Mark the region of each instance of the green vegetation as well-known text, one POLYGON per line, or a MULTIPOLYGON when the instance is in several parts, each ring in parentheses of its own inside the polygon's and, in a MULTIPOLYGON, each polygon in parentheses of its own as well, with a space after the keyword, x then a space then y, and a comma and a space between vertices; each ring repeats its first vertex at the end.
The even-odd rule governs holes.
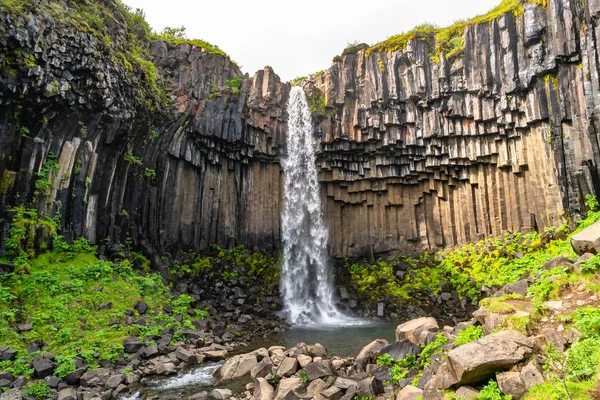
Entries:
MULTIPOLYGON (((439 58, 442 53, 449 61, 461 57, 464 51, 464 33, 466 28, 473 25, 487 23, 507 13, 511 13, 516 16, 520 16, 523 12, 522 0, 503 0, 500 4, 487 13, 468 20, 459 21, 448 27, 441 28, 431 23, 424 23, 407 32, 395 35, 383 41, 372 46, 357 42, 349 44, 340 56, 334 57, 333 62, 341 62, 343 56, 363 50, 369 55, 374 52, 391 52, 405 49, 410 40, 423 40, 429 44, 430 56, 433 61, 439 63, 439 58)), ((547 7, 547 0, 523 0, 526 2, 533 3, 543 7, 547 7)))
POLYGON ((144 172, 144 176, 147 177, 148 177, 154 182, 156 179, 156 172, 154 169, 146 168, 145 168, 144 172))
POLYGON ((303 83, 309 80, 315 79, 324 75, 326 71, 325 70, 321 70, 314 73, 312 73, 307 76, 300 76, 295 78, 290 81, 291 86, 299 86, 303 83))
POLYGON ((130 164, 131 165, 137 166, 141 166, 142 164, 142 162, 140 158, 135 156, 130 152, 127 152, 124 156, 124 160, 130 164))
POLYGON ((512 400, 512 396, 508 395, 504 395, 500 390, 496 381, 490 380, 488 384, 484 387, 482 389, 477 397, 477 400, 512 400))
POLYGON ((36 181, 35 182, 35 196, 47 196, 52 188, 52 186, 54 175, 59 169, 59 165, 57 161, 57 157, 53 153, 49 153, 47 160, 43 165, 40 171, 38 172, 36 181))
POLYGON ((161 32, 152 34, 150 38, 157 40, 162 40, 176 45, 181 44, 189 44, 203 49, 212 54, 217 54, 230 59, 230 57, 222 50, 217 46, 203 40, 197 39, 190 39, 186 38, 186 28, 182 26, 177 28, 169 27, 165 27, 161 32))
POLYGON ((32 397, 37 400, 53 399, 53 397, 49 387, 47 383, 43 382, 30 382, 23 390, 22 395, 25 397, 32 397))
POLYGON ((243 78, 241 77, 237 77, 226 81, 225 84, 228 88, 230 88, 232 94, 235 96, 239 95, 241 87, 243 83, 243 78))
POLYGON ((454 342, 454 346, 459 346, 465 344, 478 340, 484 336, 483 329, 481 326, 477 325, 477 326, 473 325, 466 328, 458 333, 457 337, 454 342))

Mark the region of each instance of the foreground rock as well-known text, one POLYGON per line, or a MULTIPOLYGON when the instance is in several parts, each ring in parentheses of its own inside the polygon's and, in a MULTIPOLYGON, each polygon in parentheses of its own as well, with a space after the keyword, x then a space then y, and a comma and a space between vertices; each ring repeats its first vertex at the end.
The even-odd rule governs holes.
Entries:
POLYGON ((436 320, 430 317, 424 317, 409 321, 398 326, 395 331, 396 341, 400 341, 406 339, 412 343, 418 345, 424 344, 438 332, 439 326, 436 320))
POLYGON ((457 347, 448 353, 448 369, 450 373, 461 384, 468 384, 480 382, 493 376, 496 372, 508 369, 531 354, 534 345, 532 340, 518 332, 509 330, 500 332, 486 336, 474 342, 457 347))

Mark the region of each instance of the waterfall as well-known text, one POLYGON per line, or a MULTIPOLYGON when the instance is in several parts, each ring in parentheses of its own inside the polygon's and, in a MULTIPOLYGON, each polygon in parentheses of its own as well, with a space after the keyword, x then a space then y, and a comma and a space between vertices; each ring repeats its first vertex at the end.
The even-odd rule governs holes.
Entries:
POLYGON ((334 288, 327 263, 327 251, 328 231, 324 225, 321 207, 320 192, 315 161, 315 153, 311 115, 304 91, 298 87, 292 87, 287 108, 288 114, 287 156, 282 162, 284 174, 284 208, 282 218, 282 227, 284 255, 281 285, 284 303, 284 314, 291 323, 302 324, 315 322, 328 323, 335 323, 345 318, 333 304, 333 292, 334 288))

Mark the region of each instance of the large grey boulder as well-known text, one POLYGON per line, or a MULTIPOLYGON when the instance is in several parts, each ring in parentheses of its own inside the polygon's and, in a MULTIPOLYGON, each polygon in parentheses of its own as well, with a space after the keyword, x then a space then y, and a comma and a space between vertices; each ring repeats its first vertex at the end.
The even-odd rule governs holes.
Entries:
POLYGON ((476 399, 479 395, 479 391, 469 386, 461 386, 456 392, 454 396, 456 399, 467 400, 472 400, 476 399))
POLYGON ((77 394, 75 389, 73 388, 66 388, 58 392, 58 395, 57 400, 77 400, 77 394))
POLYGON ((258 365, 251 370, 251 377, 255 379, 256 378, 264 378, 272 372, 273 368, 273 364, 270 358, 268 356, 264 358, 258 363, 258 365))
POLYGON ((398 326, 395 331, 396 341, 400 341, 406 339, 412 343, 418 345, 424 344, 427 337, 427 333, 432 332, 436 332, 439 330, 439 326, 436 320, 430 317, 423 317, 408 321, 398 326))
POLYGON ((592 225, 586 228, 580 232, 572 236, 570 241, 572 246, 574 250, 578 255, 582 255, 588 253, 596 254, 600 253, 600 220, 592 225))
POLYGON ((289 377, 296 373, 298 369, 298 362, 296 358, 287 357, 282 361, 277 370, 277 374, 276 375, 280 377, 289 377))
POLYGON ((217 372, 217 376, 223 380, 227 380, 234 379, 250 374, 253 369, 258 365, 256 355, 252 354, 243 354, 232 357, 225 362, 217 372))
POLYGON ((476 383, 493 376, 496 372, 508 369, 523 359, 531 353, 533 348, 533 340, 516 331, 508 330, 496 333, 482 338, 476 341, 458 347, 449 352, 447 358, 448 368, 450 372, 457 380, 461 384, 467 384, 476 383))
POLYGON ((526 389, 529 390, 535 386, 544 383, 544 379, 540 365, 534 360, 532 360, 522 369, 520 375, 526 389))
POLYGON ((358 370, 362 370, 367 363, 373 358, 378 355, 379 355, 381 350, 390 344, 384 339, 376 339, 363 348, 358 354, 355 359, 354 364, 358 370))
POLYGON ((385 347, 380 350, 380 354, 387 354, 391 356, 394 361, 402 360, 408 355, 417 355, 421 352, 421 347, 407 340, 401 340, 389 345, 385 347))

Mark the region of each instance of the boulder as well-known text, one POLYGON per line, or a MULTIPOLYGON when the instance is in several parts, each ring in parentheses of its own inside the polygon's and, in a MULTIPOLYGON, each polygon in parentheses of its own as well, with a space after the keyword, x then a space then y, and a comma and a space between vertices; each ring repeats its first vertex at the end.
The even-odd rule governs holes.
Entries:
POLYGON ((274 400, 292 400, 298 398, 294 392, 299 389, 302 385, 302 380, 296 376, 291 378, 285 378, 280 381, 277 390, 275 394, 274 400))
POLYGON ((421 352, 421 347, 407 340, 401 340, 389 345, 385 347, 380 350, 380 354, 387 354, 391 356, 394 361, 402 360, 408 355, 417 355, 421 352))
POLYGON ((75 389, 73 388, 66 388, 58 392, 58 395, 57 400, 77 400, 77 393, 75 389))
POLYGON ((564 256, 560 256, 546 262, 543 267, 544 270, 551 270, 558 267, 569 267, 572 263, 573 265, 573 261, 564 256))
POLYGON ((257 365, 257 366, 252 369, 250 374, 253 379, 260 378, 264 378, 268 375, 272 373, 273 368, 273 364, 270 358, 268 357, 264 357, 257 365))
POLYGON ((345 377, 338 377, 335 381, 334 385, 337 387, 345 390, 352 386, 357 387, 358 387, 358 381, 354 379, 345 377))
POLYGON ((527 290, 529 286, 529 282, 527 279, 523 279, 516 282, 509 284, 504 287, 504 292, 508 294, 518 294, 524 296, 528 295, 527 294, 527 290))
POLYGON ((277 371, 276 375, 280 377, 289 377, 296 373, 298 369, 298 362, 296 358, 287 357, 282 361, 277 370, 277 371))
POLYGON ((54 368, 50 362, 44 358, 41 358, 34 360, 32 364, 36 374, 40 379, 42 379, 53 374, 54 368))
POLYGON ((228 389, 224 389, 216 388, 218 389, 214 389, 210 394, 210 397, 217 400, 224 400, 229 399, 232 395, 232 391, 228 389))
POLYGON ((104 386, 110 375, 109 369, 104 368, 94 370, 85 372, 81 377, 80 381, 81 385, 89 387, 94 386, 104 386))
POLYGON ((226 380, 238 378, 249 374, 258 364, 256 356, 252 354, 240 354, 228 359, 218 371, 217 374, 222 380, 226 380))
POLYGON ((413 319, 398 326, 395 331, 396 341, 400 341, 406 339, 415 344, 420 345, 425 343, 425 337, 424 333, 429 332, 436 332, 439 330, 439 326, 436 320, 430 317, 423 317, 421 318, 413 319))
POLYGON ((132 354, 136 353, 144 346, 143 343, 135 339, 126 339, 123 344, 125 353, 132 354))
POLYGON ((123 375, 119 374, 115 375, 114 375, 109 378, 106 383, 106 386, 112 389, 114 389, 116 388, 122 383, 123 379, 123 375))
POLYGON ((145 314, 148 308, 148 306, 145 302, 141 301, 138 301, 134 307, 135 309, 140 315, 145 314))
POLYGON ((274 389, 264 378, 260 377, 255 380, 255 387, 253 399, 257 400, 273 400, 274 396, 274 389))
POLYGON ((546 328, 548 329, 544 329, 542 333, 546 340, 547 344, 552 344, 555 348, 561 352, 565 350, 567 342, 563 335, 555 329, 551 328, 546 328))
POLYGON ((527 391, 527 389, 524 383, 521 378, 520 373, 510 371, 512 372, 506 372, 496 375, 497 380, 499 389, 505 394, 513 397, 513 399, 518 400, 522 398, 527 391))
POLYGON ((448 368, 451 374, 462 384, 467 384, 476 383, 493 376, 496 372, 508 369, 532 353, 533 341, 520 333, 512 330, 507 330, 486 336, 476 341, 458 347, 450 351, 447 356, 448 368))
POLYGON ((66 375, 64 379, 67 384, 72 386, 79 385, 81 377, 84 375, 87 370, 86 368, 79 368, 74 371, 66 375))
POLYGON ((322 396, 327 399, 334 400, 339 400, 343 395, 343 393, 341 389, 335 386, 330 386, 330 387, 320 392, 321 396, 322 396))
POLYGON ((13 388, 3 393, 2 394, 0 390, 0 400, 20 400, 23 398, 22 393, 19 389, 15 388, 13 388))
POLYGON ((189 365, 191 365, 196 364, 197 360, 196 355, 193 353, 189 351, 182 348, 178 348, 175 354, 176 358, 185 363, 189 365))
POLYGON ((2 352, 2 356, 0 358, 1 361, 10 361, 15 360, 17 352, 17 350, 11 348, 7 348, 2 352))
POLYGON ((539 364, 534 360, 532 360, 522 369, 520 375, 523 382, 527 391, 535 386, 544 383, 544 378, 542 374, 542 370, 539 364))
POLYGON ((305 371, 308 378, 311 381, 315 379, 320 378, 325 376, 329 376, 333 374, 330 364, 326 361, 315 361, 310 363, 305 367, 305 371))
POLYGON ((177 371, 176 366, 172 363, 169 362, 165 363, 161 363, 156 366, 156 374, 161 375, 173 375, 177 373, 177 371))
POLYGON ((362 379, 362 380, 358 382, 357 395, 360 397, 374 397, 384 392, 384 388, 382 382, 373 377, 362 379))
POLYGON ((600 251, 600 220, 592 225, 584 229, 580 232, 572 236, 570 240, 572 246, 574 250, 578 255, 582 255, 586 253, 598 254, 600 251))
POLYGON ((381 350, 389 345, 388 340, 380 339, 376 339, 361 350, 356 357, 354 363, 355 367, 359 370, 363 370, 366 364, 379 355, 381 350))
POLYGON ((299 364, 301 368, 305 368, 311 361, 312 363, 312 357, 305 355, 299 355, 297 358, 299 364))
POLYGON ((324 346, 318 343, 317 343, 313 345, 307 345, 307 352, 309 356, 314 357, 326 357, 327 353, 327 352, 324 346))
POLYGON ((423 390, 418 388, 411 385, 408 385, 398 392, 396 396, 396 400, 414 400, 418 398, 423 396, 423 390))
POLYGON ((329 387, 330 385, 329 383, 324 381, 321 379, 316 379, 312 381, 311 381, 308 386, 304 397, 304 394, 303 397, 312 398, 318 393, 319 393, 329 387))
POLYGON ((145 357, 150 358, 152 358, 159 355, 160 353, 158 347, 159 346, 155 343, 153 343, 145 348, 144 353, 145 357))
POLYGON ((479 391, 469 386, 461 386, 456 392, 454 396, 456 399, 467 400, 472 400, 476 399, 479 395, 479 391))

